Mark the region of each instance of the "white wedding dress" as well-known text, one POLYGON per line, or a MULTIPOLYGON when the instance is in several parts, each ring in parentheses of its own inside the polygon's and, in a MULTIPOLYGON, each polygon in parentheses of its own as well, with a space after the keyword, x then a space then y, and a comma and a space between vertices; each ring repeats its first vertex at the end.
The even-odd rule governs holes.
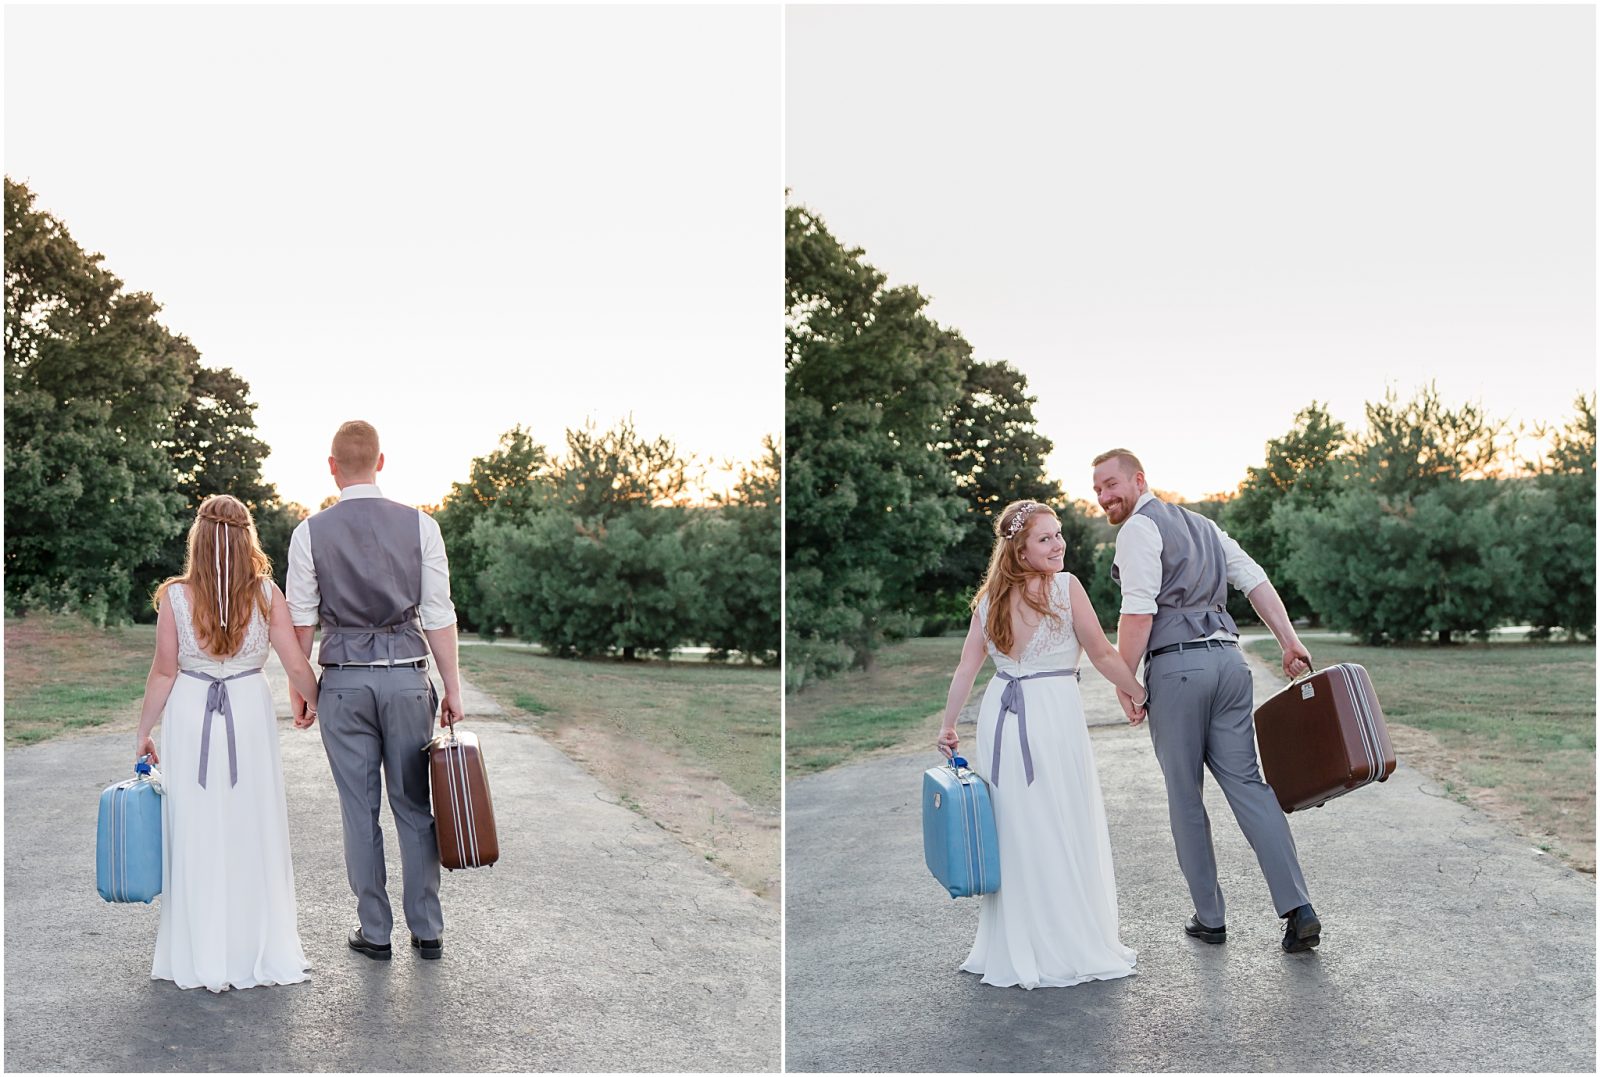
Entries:
MULTIPOLYGON (((1025 695, 1026 729, 1034 779, 1028 783, 1018 713, 1007 714, 1001 733, 998 770, 994 767, 996 731, 1007 680, 998 674, 987 687, 978 716, 977 751, 969 763, 990 785, 998 833, 1001 886, 997 892, 981 898, 978 935, 961 969, 981 975, 984 985, 1055 988, 1134 974, 1135 951, 1120 944, 1116 890, 1107 823, 1077 678, 1070 676, 1037 677, 1017 684, 1025 695)), ((1059 572, 1052 582, 1052 603, 1061 620, 1044 619, 1016 661, 985 642, 998 672, 1014 677, 1077 668, 1081 650, 1071 626, 1067 574, 1059 572)), ((978 616, 986 629, 988 612, 986 601, 980 601, 978 616)))
POLYGON ((210 683, 181 671, 195 671, 218 679, 260 669, 268 656, 268 623, 256 609, 238 653, 223 660, 203 653, 197 640, 185 586, 177 583, 166 591, 179 632, 179 672, 161 721, 160 764, 165 790, 163 817, 163 887, 152 978, 174 981, 180 988, 206 987, 212 991, 305 981, 308 964, 299 937, 277 723, 268 681, 258 672, 225 683, 234 718, 236 783, 231 780, 229 735, 224 715, 213 713, 203 788, 200 779, 202 744, 210 683))

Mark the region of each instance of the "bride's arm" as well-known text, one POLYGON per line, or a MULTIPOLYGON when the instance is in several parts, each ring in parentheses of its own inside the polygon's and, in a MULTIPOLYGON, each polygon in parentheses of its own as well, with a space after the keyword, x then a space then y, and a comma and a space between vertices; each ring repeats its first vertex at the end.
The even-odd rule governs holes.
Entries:
POLYGON ((958 664, 953 674, 940 733, 936 744, 948 757, 954 755, 959 743, 955 728, 960 711, 971 693, 977 675, 986 657, 983 634, 978 615, 974 612, 958 664))
POLYGON ((291 686, 310 705, 312 716, 302 726, 300 717, 295 719, 296 728, 308 728, 314 718, 318 692, 317 680, 301 646, 282 591, 272 582, 272 606, 269 627, 269 638, 287 673, 291 686))
POLYGON ((170 601, 162 603, 158 611, 157 630, 157 647, 147 679, 136 738, 136 757, 149 754, 153 763, 159 763, 159 757, 152 736, 154 728, 160 718, 178 674, 177 654, 178 648, 177 630, 170 601))
POLYGON ((1127 664, 1105 635, 1085 589, 1075 576, 1069 576, 1069 591, 1073 628, 1083 650, 1098 671, 1113 683, 1115 687, 1141 703, 1146 697, 1144 690, 1127 664))

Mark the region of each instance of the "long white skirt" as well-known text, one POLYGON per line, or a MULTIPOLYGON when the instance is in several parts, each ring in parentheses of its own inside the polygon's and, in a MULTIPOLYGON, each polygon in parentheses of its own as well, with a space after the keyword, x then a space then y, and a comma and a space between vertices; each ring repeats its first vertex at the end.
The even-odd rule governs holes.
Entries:
POLYGON ((162 719, 161 768, 165 789, 163 820, 163 888, 152 978, 174 981, 180 988, 206 987, 212 991, 305 981, 309 966, 298 935, 296 903, 278 733, 270 690, 264 675, 249 676, 227 683, 235 719, 238 784, 230 785, 227 727, 221 714, 213 714, 206 786, 200 787, 198 772, 208 682, 179 674, 162 719))
POLYGON ((1002 736, 998 786, 991 772, 995 729, 1004 679, 993 678, 980 707, 974 769, 990 782, 999 840, 1001 889, 981 899, 977 938, 961 970, 981 974, 984 985, 1054 988, 1133 974, 1136 952, 1120 943, 1115 879, 1108 830, 1094 758, 1084 718, 1078 683, 1073 677, 1042 678, 1024 682, 1034 780, 1027 784, 1016 714, 1008 714, 1002 736))

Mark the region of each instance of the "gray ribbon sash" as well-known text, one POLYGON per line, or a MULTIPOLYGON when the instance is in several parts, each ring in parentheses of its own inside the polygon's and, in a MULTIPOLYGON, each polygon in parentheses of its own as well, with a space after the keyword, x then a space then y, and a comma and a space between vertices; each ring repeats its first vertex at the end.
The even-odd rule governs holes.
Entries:
POLYGON ((1019 677, 1000 670, 996 675, 1007 682, 1000 699, 1000 709, 994 733, 994 743, 989 780, 992 786, 998 786, 1000 765, 1002 737, 1008 713, 1016 713, 1018 729, 1027 785, 1031 785, 1034 778, 1033 766, 1027 730, 1026 700, 1022 682, 1029 679, 1060 676, 1070 676, 1076 679, 1081 675, 1077 669, 1043 671, 1019 677))
POLYGON ((261 669, 257 668, 219 679, 203 672, 192 670, 180 670, 183 674, 209 682, 202 734, 198 774, 200 787, 205 788, 207 775, 213 714, 222 713, 225 722, 228 748, 230 776, 230 787, 237 785, 237 766, 235 726, 227 682, 262 673, 261 669))

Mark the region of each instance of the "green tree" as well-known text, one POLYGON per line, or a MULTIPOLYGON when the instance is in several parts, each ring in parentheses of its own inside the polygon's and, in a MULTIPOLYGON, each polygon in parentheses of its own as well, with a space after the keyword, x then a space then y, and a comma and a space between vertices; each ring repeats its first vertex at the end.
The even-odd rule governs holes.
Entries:
POLYGON ((1376 644, 1419 640, 1433 633, 1445 645, 1468 633, 1481 634, 1504 622, 1518 604, 1525 576, 1502 482, 1481 480, 1436 483, 1430 490, 1407 496, 1390 496, 1359 484, 1333 496, 1326 506, 1286 506, 1276 511, 1289 541, 1287 575, 1333 626, 1355 632, 1364 642, 1376 644))
POLYGON ((1060 482, 1045 476, 1045 459, 1052 447, 1050 440, 1038 433, 1033 408, 1037 399, 1027 393, 1026 377, 1006 362, 974 362, 966 348, 963 385, 947 419, 948 433, 938 446, 945 456, 965 508, 958 522, 961 536, 920 584, 916 611, 925 618, 925 628, 964 625, 969 617, 967 606, 986 569, 993 542, 993 520, 1008 502, 1026 498, 1057 506, 1067 547, 1066 569, 1081 575, 1091 567, 1093 552, 1088 540, 1089 523, 1068 505, 1062 505, 1060 482))
POLYGON ((786 210, 786 259, 787 633, 785 650, 790 686, 849 665, 866 665, 881 642, 914 628, 911 614, 922 580, 961 536, 962 501, 939 443, 947 439, 949 418, 961 394, 969 348, 959 335, 941 328, 924 314, 925 300, 914 287, 888 287, 885 276, 865 262, 861 249, 843 247, 812 212, 793 205, 786 210))
POLYGON ((452 594, 462 628, 489 637, 511 627, 490 617, 482 582, 488 556, 474 530, 480 520, 491 518, 513 524, 527 520, 541 510, 555 504, 556 490, 546 447, 535 443, 530 432, 519 425, 503 434, 495 451, 471 461, 467 482, 454 483, 436 515, 452 566, 452 594))
POLYGON ((272 563, 274 579, 281 589, 286 586, 288 551, 293 531, 309 514, 306 507, 295 502, 286 502, 276 498, 266 503, 250 506, 262 547, 272 563))
POLYGON ((1350 479, 1349 436, 1343 424, 1332 418, 1324 404, 1314 401, 1296 414, 1294 427, 1282 437, 1267 441, 1264 465, 1250 468, 1236 495, 1224 505, 1217 521, 1272 578, 1291 618, 1317 618, 1317 612, 1282 571, 1289 552, 1284 533, 1274 523, 1273 513, 1280 505, 1323 506, 1350 479))
POLYGON ((1120 586, 1112 575, 1115 553, 1114 541, 1099 544, 1095 549, 1092 566, 1087 575, 1080 577, 1102 627, 1109 632, 1115 629, 1119 621, 1122 597, 1120 586))
POLYGON ((188 345, 155 323, 156 303, 145 293, 123 293, 121 282, 101 267, 101 256, 85 254, 59 220, 35 208, 31 190, 5 179, 6 372, 5 377, 5 558, 7 611, 36 607, 81 609, 97 620, 126 618, 135 571, 178 532, 182 498, 163 446, 188 388, 188 345))
POLYGON ((1473 403, 1451 409, 1430 384, 1402 404, 1391 389, 1382 401, 1366 405, 1367 428, 1353 439, 1343 489, 1329 497, 1289 498, 1273 508, 1268 522, 1283 538, 1287 580, 1335 626, 1352 630, 1368 642, 1404 642, 1435 634, 1440 643, 1450 643, 1466 632, 1480 634, 1517 616, 1526 577, 1518 552, 1516 487, 1500 479, 1506 425, 1473 403))
POLYGON ((561 503, 580 518, 607 518, 636 508, 682 504, 689 483, 692 464, 664 435, 651 439, 639 435, 630 417, 608 431, 597 432, 592 422, 580 428, 566 431, 566 451, 553 471, 561 503))
POLYGON ((627 420, 602 433, 591 425, 566 432, 566 452, 553 460, 519 427, 505 435, 497 452, 474 461, 468 483, 456 483, 439 514, 449 549, 468 581, 456 603, 471 610, 479 631, 503 630, 540 642, 558 654, 576 656, 666 654, 686 644, 705 642, 722 654, 738 649, 752 660, 776 660, 778 635, 779 457, 772 441, 724 505, 686 506, 692 464, 667 437, 645 438, 627 420))
POLYGON ((1353 454, 1358 473, 1377 493, 1391 497, 1420 493, 1446 482, 1498 477, 1508 428, 1506 421, 1490 417, 1479 404, 1468 403, 1451 410, 1441 399, 1432 383, 1420 389, 1414 398, 1401 404, 1392 388, 1381 402, 1366 404, 1367 429, 1355 439, 1353 454))
POLYGON ((487 553, 483 579, 490 615, 524 638, 536 640, 560 655, 593 656, 616 652, 628 660, 647 652, 667 656, 693 633, 692 614, 702 584, 683 545, 685 508, 666 506, 586 522, 564 509, 551 509, 519 525, 487 518, 476 524, 475 535, 487 553))
POLYGON ((1518 483, 1516 535, 1526 579, 1521 618, 1533 626, 1537 636, 1548 637, 1555 628, 1563 628, 1573 635, 1593 639, 1595 626, 1596 421, 1594 395, 1581 395, 1574 401, 1574 415, 1559 430, 1535 432, 1549 435, 1551 445, 1544 457, 1526 464, 1535 477, 1518 483))
POLYGON ((250 508, 264 550, 273 564, 273 575, 281 588, 285 583, 289 539, 295 525, 306 515, 302 507, 283 504, 274 485, 263 480, 262 465, 270 450, 255 434, 255 403, 249 399, 250 385, 231 370, 203 367, 199 354, 186 340, 179 339, 179 350, 184 356, 190 386, 184 400, 173 417, 171 435, 162 445, 183 500, 178 512, 178 533, 135 573, 132 614, 143 621, 155 618, 148 601, 161 580, 181 572, 186 554, 186 534, 198 505, 207 497, 224 492, 238 498, 250 508))
POLYGON ((782 538, 781 455, 776 442, 770 437, 764 441, 764 455, 745 468, 732 497, 712 510, 700 510, 691 516, 685 539, 695 560, 701 588, 694 605, 694 637, 712 648, 712 660, 726 660, 732 651, 742 653, 746 662, 777 663, 781 644, 781 542, 782 538))
POLYGON ((5 392, 7 609, 77 608, 98 619, 149 616, 148 600, 157 580, 182 569, 185 533, 199 500, 212 493, 231 493, 250 505, 281 582, 289 531, 299 506, 284 506, 260 474, 267 448, 257 437, 247 384, 230 370, 206 368, 192 343, 156 322, 159 307, 147 293, 123 293, 122 282, 101 267, 102 255, 84 253, 58 219, 36 208, 33 192, 8 178, 5 182, 6 371, 5 392))

